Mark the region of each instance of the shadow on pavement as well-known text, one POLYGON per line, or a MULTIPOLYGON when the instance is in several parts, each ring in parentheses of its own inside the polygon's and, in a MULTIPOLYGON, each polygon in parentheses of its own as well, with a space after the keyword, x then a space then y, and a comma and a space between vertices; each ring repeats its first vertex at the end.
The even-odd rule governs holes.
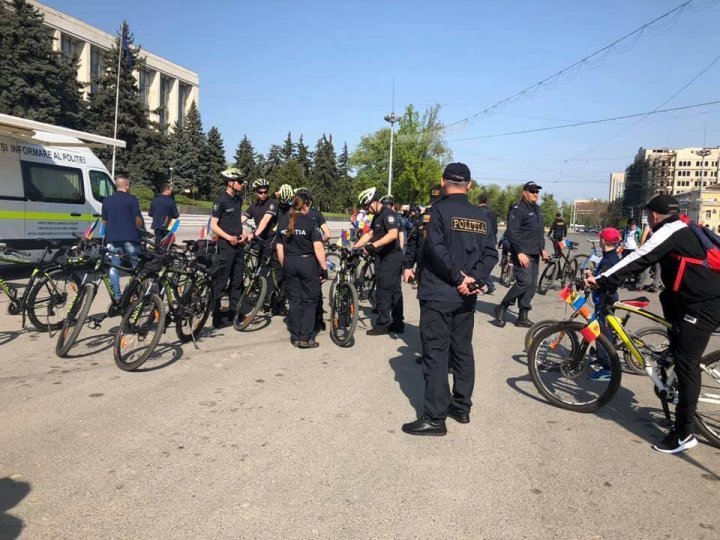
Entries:
POLYGON ((395 376, 394 380, 398 382, 401 390, 407 398, 411 406, 415 409, 418 416, 422 415, 424 408, 424 390, 425 384, 421 367, 416 360, 420 351, 420 344, 419 329, 415 326, 405 325, 405 333, 397 336, 405 343, 398 348, 399 355, 389 359, 389 365, 393 369, 395 376))
POLYGON ((177 362, 183 355, 183 350, 179 343, 168 343, 158 345, 145 363, 139 368, 133 371, 138 372, 150 372, 165 368, 177 362))
POLYGON ((19 537, 24 526, 24 521, 7 513, 28 495, 31 490, 30 483, 19 481, 6 477, 0 479, 0 537, 6 539, 14 539, 19 537))
POLYGON ((11 331, 2 331, 0 334, 0 347, 11 342, 18 338, 21 332, 11 331))
POLYGON ((92 356, 97 353, 106 351, 113 347, 115 336, 115 328, 109 332, 110 333, 90 336, 80 339, 74 344, 71 350, 77 350, 78 346, 82 346, 88 350, 86 352, 79 354, 66 354, 64 358, 72 360, 92 356))

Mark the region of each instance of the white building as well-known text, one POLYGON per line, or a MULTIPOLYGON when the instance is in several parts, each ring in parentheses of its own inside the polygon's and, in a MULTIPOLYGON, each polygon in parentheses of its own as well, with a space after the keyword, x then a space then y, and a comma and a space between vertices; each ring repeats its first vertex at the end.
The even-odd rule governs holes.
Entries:
POLYGON ((615 172, 610 174, 610 183, 609 196, 608 201, 612 202, 623 197, 625 182, 625 172, 615 172))
MULTIPOLYGON (((152 119, 165 124, 182 123, 186 113, 194 100, 199 107, 199 77, 197 73, 143 49, 141 54, 147 64, 144 70, 135 73, 142 98, 150 111, 160 110, 159 114, 151 113, 152 119)), ((78 55, 78 80, 85 85, 86 96, 92 91, 92 79, 100 74, 103 68, 101 64, 102 52, 112 48, 116 39, 115 35, 101 30, 71 16, 33 0, 27 1, 44 15, 44 23, 54 37, 54 48, 66 55, 78 55)), ((118 30, 120 25, 122 21, 118 21, 118 30)))

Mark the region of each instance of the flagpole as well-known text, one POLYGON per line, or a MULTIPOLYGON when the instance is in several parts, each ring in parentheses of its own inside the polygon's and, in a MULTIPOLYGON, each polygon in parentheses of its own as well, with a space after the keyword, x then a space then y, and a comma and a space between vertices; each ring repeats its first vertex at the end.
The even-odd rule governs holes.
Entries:
MULTIPOLYGON (((117 73, 116 94, 113 138, 117 139, 118 116, 120 85, 120 74, 122 54, 122 43, 125 27, 125 23, 122 24, 118 46, 118 56, 117 73)), ((116 146, 113 146, 111 176, 114 180, 115 176, 116 152, 116 146)))

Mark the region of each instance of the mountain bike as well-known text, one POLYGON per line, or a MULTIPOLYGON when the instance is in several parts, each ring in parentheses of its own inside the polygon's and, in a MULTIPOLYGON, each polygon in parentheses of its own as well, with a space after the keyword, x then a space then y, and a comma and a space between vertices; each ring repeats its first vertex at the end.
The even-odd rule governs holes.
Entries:
MULTIPOLYGON (((619 310, 626 313, 621 320, 622 325, 630 335, 638 348, 645 357, 668 347, 669 342, 667 321, 661 317, 644 309, 650 304, 650 300, 644 296, 632 299, 620 300, 608 308, 614 313, 619 310), (656 324, 658 326, 648 326, 631 332, 626 328, 632 314, 638 315, 656 324)), ((524 343, 525 351, 529 351, 537 335, 546 328, 554 326, 564 321, 553 319, 547 319, 536 322, 526 333, 524 343)), ((616 346, 628 369, 635 374, 646 375, 645 367, 638 364, 633 356, 623 342, 618 342, 616 346)), ((581 316, 581 310, 572 312, 567 321, 573 321, 581 316)))
POLYGON ((35 264, 28 282, 23 291, 22 295, 18 295, 18 289, 0 277, 0 289, 9 299, 8 312, 11 316, 21 315, 21 327, 25 329, 26 317, 38 332, 56 331, 61 328, 67 312, 68 300, 78 289, 80 280, 69 265, 64 265, 58 262, 58 256, 64 255, 64 250, 57 252, 51 261, 46 261, 50 253, 51 243, 45 247, 39 261, 32 261, 30 253, 13 249, 4 244, 0 244, 0 262, 15 264, 35 264))
POLYGON ((578 242, 567 242, 568 250, 567 254, 563 251, 559 249, 559 254, 554 254, 550 256, 543 272, 538 282, 537 289, 538 294, 546 294, 555 281, 559 279, 562 288, 574 281, 578 271, 578 262, 574 259, 569 257, 570 252, 577 250, 578 242))
POLYGON ((514 266, 509 250, 503 258, 501 262, 501 266, 500 281, 504 286, 509 288, 513 285, 515 281, 514 270, 514 266))
MULTIPOLYGON (((174 273, 187 279, 178 279, 174 277, 168 281, 170 285, 166 295, 173 297, 179 294, 177 303, 170 303, 167 322, 175 322, 176 333, 179 340, 184 343, 191 341, 195 342, 208 319, 212 310, 213 302, 213 277, 220 270, 214 255, 201 250, 197 242, 190 240, 185 240, 186 248, 195 255, 184 267, 176 269, 174 273)), ((179 263, 185 262, 181 258, 179 263)))
POLYGON ((335 276, 331 285, 330 302, 330 337, 335 344, 341 347, 348 347, 353 345, 353 339, 358 319, 358 294, 353 281, 355 267, 354 263, 358 257, 357 252, 343 247, 338 248, 340 261, 335 276))
POLYGON ((237 306, 233 321, 234 328, 238 331, 244 331, 254 323, 258 314, 265 304, 268 286, 268 276, 274 280, 274 293, 277 297, 281 295, 284 303, 284 291, 279 287, 276 270, 272 268, 272 260, 274 249, 275 239, 269 242, 260 239, 256 239, 259 248, 258 255, 263 254, 262 260, 258 260, 253 272, 247 279, 243 292, 237 306))
POLYGON ((362 251, 358 251, 359 261, 355 268, 355 274, 353 282, 357 291, 359 300, 368 300, 374 309, 376 303, 375 298, 376 287, 375 256, 362 251))
MULTIPOLYGON (((593 331, 593 322, 567 321, 543 329, 535 337, 528 353, 528 365, 530 376, 537 390, 554 406, 578 412, 593 412, 607 403, 613 398, 620 386, 622 373, 617 347, 604 334, 593 331), (606 378, 592 380, 588 378, 601 367, 610 371, 606 378)), ((639 366, 643 367, 654 385, 655 394, 659 398, 666 419, 671 420, 670 406, 678 402, 677 377, 672 359, 664 350, 648 355, 642 343, 638 343, 624 327, 621 319, 610 311, 606 315, 607 322, 639 366)), ((720 447, 720 351, 716 351, 703 357, 701 364, 701 391, 694 422, 698 429, 713 446, 720 447)), ((570 300, 581 299, 582 294, 576 291, 570 300)), ((590 291, 586 289, 583 293, 586 297, 590 291)), ((670 326, 668 322, 664 321, 666 327, 670 326)))

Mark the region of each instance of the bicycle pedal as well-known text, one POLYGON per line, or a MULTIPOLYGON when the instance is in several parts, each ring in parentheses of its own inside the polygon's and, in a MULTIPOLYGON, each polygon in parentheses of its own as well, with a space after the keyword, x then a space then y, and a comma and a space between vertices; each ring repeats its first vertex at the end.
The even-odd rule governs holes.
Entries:
POLYGON ((102 323, 107 316, 108 315, 104 314, 102 315, 88 318, 88 326, 92 329, 96 329, 100 328, 102 323))

